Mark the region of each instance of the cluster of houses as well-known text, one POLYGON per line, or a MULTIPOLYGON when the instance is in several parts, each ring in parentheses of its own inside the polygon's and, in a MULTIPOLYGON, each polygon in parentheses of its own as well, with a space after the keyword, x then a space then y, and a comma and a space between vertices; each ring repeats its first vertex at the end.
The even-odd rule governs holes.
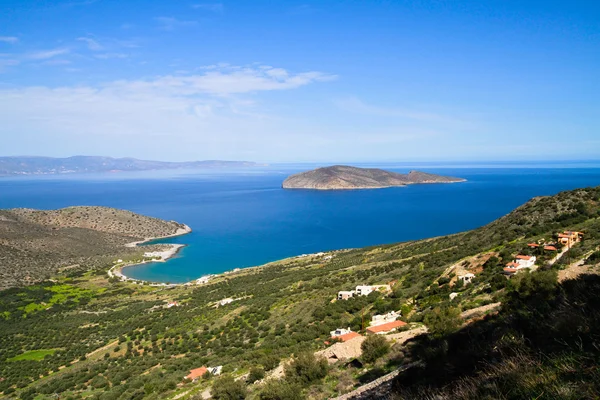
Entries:
POLYGON ((346 300, 352 297, 359 296, 367 296, 374 291, 378 291, 387 292, 391 291, 391 285, 360 285, 356 286, 355 290, 347 291, 342 291, 338 292, 337 300, 346 300))
POLYGON ((535 263, 537 258, 534 256, 521 255, 517 255, 513 261, 506 264, 503 270, 505 274, 509 275, 513 275, 518 272, 524 269, 535 270, 535 263))
POLYGON ((183 378, 190 380, 193 382, 199 381, 197 380, 201 378, 206 374, 209 373, 212 375, 220 375, 222 370, 222 366, 210 367, 202 366, 202 367, 190 370, 190 373, 186 376, 183 378))

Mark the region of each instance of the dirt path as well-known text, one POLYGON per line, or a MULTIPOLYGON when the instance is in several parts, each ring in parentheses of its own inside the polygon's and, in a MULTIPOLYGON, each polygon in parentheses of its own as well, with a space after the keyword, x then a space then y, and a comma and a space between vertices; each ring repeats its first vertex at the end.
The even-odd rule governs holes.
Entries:
POLYGON ((558 272, 558 281, 562 282, 569 279, 576 279, 580 275, 587 273, 600 273, 598 265, 593 266, 591 265, 584 265, 586 260, 596 249, 595 249, 588 252, 580 259, 572 263, 564 269, 558 272))

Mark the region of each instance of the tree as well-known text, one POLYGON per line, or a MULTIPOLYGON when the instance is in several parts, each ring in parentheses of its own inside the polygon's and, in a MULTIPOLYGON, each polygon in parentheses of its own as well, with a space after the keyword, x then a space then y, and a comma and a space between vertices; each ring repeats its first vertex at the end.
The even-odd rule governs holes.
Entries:
POLYGON ((432 334, 439 337, 452 332, 458 328, 462 321, 460 318, 460 312, 458 308, 454 307, 436 307, 425 315, 424 322, 432 334))
POLYGON ((312 352, 305 352, 298 354, 285 368, 285 376, 291 381, 298 381, 303 384, 307 384, 322 379, 327 375, 328 369, 327 361, 323 358, 317 359, 312 352))
POLYGON ((211 389, 211 394, 214 399, 219 400, 242 400, 246 398, 247 394, 247 389, 245 385, 240 381, 236 381, 231 375, 225 375, 215 380, 211 389))
POLYGON ((262 400, 303 400, 302 392, 302 388, 298 384, 292 383, 282 380, 272 380, 274 379, 268 381, 263 387, 258 397, 262 400))
POLYGON ((371 335, 366 338, 361 345, 362 352, 362 358, 365 362, 370 363, 375 361, 386 354, 390 351, 390 345, 384 337, 380 335, 371 335))
POLYGON ((250 369, 249 374, 247 381, 250 383, 253 383, 260 380, 264 378, 265 374, 264 368, 260 367, 254 367, 250 369))

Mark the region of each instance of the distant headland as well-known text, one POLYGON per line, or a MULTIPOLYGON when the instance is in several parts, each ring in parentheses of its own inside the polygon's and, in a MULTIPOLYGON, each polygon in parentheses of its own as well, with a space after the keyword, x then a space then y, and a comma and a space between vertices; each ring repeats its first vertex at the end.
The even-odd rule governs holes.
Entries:
POLYGON ((267 165, 246 161, 232 161, 212 160, 181 162, 170 162, 143 160, 132 158, 116 158, 96 156, 77 156, 62 158, 27 156, 17 156, 13 157, 0 157, 0 176, 30 175, 111 172, 146 171, 150 170, 195 169, 238 168, 266 166, 267 165))
POLYGON ((341 190, 358 189, 370 189, 403 186, 414 184, 449 183, 464 182, 466 179, 438 175, 417 171, 411 171, 407 174, 403 174, 372 168, 362 168, 340 165, 325 167, 292 175, 285 179, 282 186, 285 189, 341 190))

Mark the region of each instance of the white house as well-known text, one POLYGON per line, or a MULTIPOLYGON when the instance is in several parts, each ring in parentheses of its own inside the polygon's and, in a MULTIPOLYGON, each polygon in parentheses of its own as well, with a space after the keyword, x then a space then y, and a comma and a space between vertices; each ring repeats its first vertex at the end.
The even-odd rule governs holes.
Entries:
POLYGON ((458 276, 458 279, 463 281, 464 284, 468 284, 471 283, 473 278, 475 278, 475 275, 471 273, 466 273, 466 274, 458 276))
POLYGON ((536 259, 536 257, 534 256, 517 255, 515 261, 518 264, 523 268, 531 268, 535 265, 536 259))
POLYGON ((219 301, 219 305, 222 306, 232 303, 235 300, 231 298, 226 298, 219 301))
POLYGON ((355 290, 357 295, 362 296, 366 296, 373 292, 374 291, 378 290, 383 291, 390 291, 391 289, 390 285, 358 285, 355 290))
POLYGON ((330 332, 331 337, 333 338, 334 337, 341 336, 352 332, 349 327, 347 329, 339 328, 335 330, 330 332))
POLYGON ((337 299, 340 300, 346 300, 354 296, 355 292, 356 291, 340 291, 339 293, 338 291, 338 295, 337 299))
POLYGON ((208 373, 209 371, 212 375, 217 376, 215 375, 220 375, 222 370, 222 366, 218 366, 214 367, 208 367, 208 373))
POLYGON ((381 315, 375 315, 373 316, 370 324, 371 326, 375 326, 383 324, 390 322, 396 321, 399 316, 400 318, 401 314, 402 313, 394 311, 389 312, 389 313, 381 315))

